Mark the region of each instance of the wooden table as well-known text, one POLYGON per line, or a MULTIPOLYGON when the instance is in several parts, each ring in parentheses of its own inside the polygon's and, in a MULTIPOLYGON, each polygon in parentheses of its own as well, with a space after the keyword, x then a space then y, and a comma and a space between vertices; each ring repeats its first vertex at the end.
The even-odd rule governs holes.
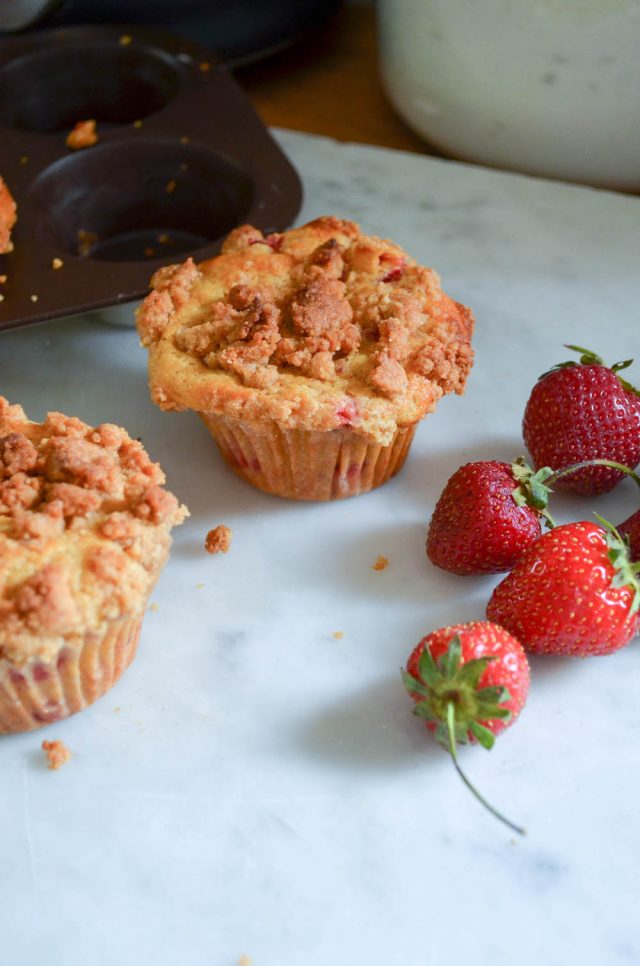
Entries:
POLYGON ((334 137, 339 140, 360 142, 423 153, 439 154, 416 136, 395 112, 385 96, 379 76, 375 15, 371 7, 344 6, 320 32, 278 55, 258 64, 238 70, 236 75, 267 124, 334 137))

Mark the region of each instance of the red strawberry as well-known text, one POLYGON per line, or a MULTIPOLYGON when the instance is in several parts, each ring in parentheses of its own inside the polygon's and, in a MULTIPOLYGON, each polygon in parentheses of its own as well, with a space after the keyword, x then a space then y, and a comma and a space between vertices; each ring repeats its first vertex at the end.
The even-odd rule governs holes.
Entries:
POLYGON ((636 575, 640 565, 631 565, 626 546, 613 527, 583 521, 558 527, 547 533, 522 557, 513 570, 495 589, 487 607, 487 616, 517 636, 527 651, 559 655, 585 656, 608 654, 624 646, 636 632, 638 607, 640 603, 640 584, 636 575))
POLYGON ((501 627, 487 622, 475 622, 441 628, 426 636, 410 655, 403 678, 407 690, 416 703, 414 712, 425 720, 426 726, 449 751, 460 776, 479 801, 501 820, 517 831, 522 831, 488 804, 472 785, 462 771, 457 760, 456 743, 479 743, 488 749, 492 747, 495 736, 516 720, 526 700, 530 679, 528 662, 522 647, 514 637, 501 627))
MULTIPOLYGON (((606 368, 600 356, 576 346, 565 346, 581 354, 580 361, 562 363, 543 375, 533 389, 525 410, 523 425, 524 440, 536 467, 549 466, 557 470, 578 462, 600 458, 634 467, 640 462, 640 400, 638 391, 616 373, 631 365, 632 359, 606 368)), ((590 495, 610 491, 623 477, 616 469, 597 466, 582 468, 558 481, 558 487, 581 495, 590 495)))
POLYGON ((510 465, 504 462, 488 461, 469 463, 458 469, 449 480, 439 499, 430 522, 427 539, 427 554, 432 563, 450 572, 461 575, 496 573, 511 569, 517 560, 541 535, 541 515, 551 522, 546 506, 549 489, 544 484, 553 472, 545 466, 534 475, 521 458, 510 465))
POLYGON ((627 538, 629 545, 629 551, 630 559, 635 562, 640 560, 640 510, 639 510, 617 527, 618 531, 622 537, 627 538))

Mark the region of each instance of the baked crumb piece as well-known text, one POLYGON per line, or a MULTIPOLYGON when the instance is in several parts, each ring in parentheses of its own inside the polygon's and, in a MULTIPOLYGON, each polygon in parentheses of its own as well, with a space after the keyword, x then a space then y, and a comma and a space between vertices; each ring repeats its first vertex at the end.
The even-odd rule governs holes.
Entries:
POLYGON ((127 46, 131 44, 133 39, 131 35, 126 34, 119 37, 119 44, 122 46, 127 46))
POLYGON ((98 136, 96 132, 96 123, 95 119, 90 119, 85 121, 78 121, 68 135, 66 139, 66 145, 73 150, 83 149, 94 145, 98 140, 98 136))
POLYGON ((28 156, 25 155, 20 158, 20 164, 24 165, 28 163, 28 156))
POLYGON ((30 296, 30 300, 34 303, 38 301, 39 296, 37 294, 33 294, 30 296))
POLYGON ((41 747, 45 753, 48 760, 48 766, 50 770, 56 770, 60 768, 70 760, 72 756, 70 751, 62 741, 58 740, 49 741, 43 740, 41 747))
POLYGON ((0 284, 2 284, 6 283, 7 279, 7 275, 5 273, 4 275, 0 275, 0 284))
POLYGON ((158 612, 159 608, 159 604, 156 602, 152 602, 150 605, 149 610, 152 612, 158 612))
POLYGON ((342 631, 335 631, 331 633, 333 637, 338 640, 342 639, 344 636, 344 632, 342 631))
POLYGON ((64 264, 62 259, 55 257, 57 258, 53 258, 51 265, 52 269, 57 270, 63 267, 63 263, 64 264))
POLYGON ((376 571, 381 571, 386 569, 389 565, 389 561, 384 555, 379 555, 376 560, 372 567, 376 571))
POLYGON ((219 525, 208 532, 205 541, 205 549, 208 553, 215 554, 220 552, 227 553, 230 548, 232 537, 232 530, 225 525, 219 525))
POLYGON ((133 122, 133 126, 138 129, 142 127, 143 121, 138 119, 133 122))
POLYGON ((252 958, 245 954, 240 956, 238 962, 238 966, 252 966, 253 962, 252 958))
POLYGON ((91 250, 98 240, 98 236, 94 233, 80 228, 77 233, 78 245, 77 251, 79 256, 86 256, 90 254, 91 250))
POLYGON ((175 190, 177 185, 177 183, 175 179, 171 179, 166 185, 166 189, 165 189, 168 194, 172 194, 175 190))
POLYGON ((205 73, 211 70, 211 65, 208 61, 204 61, 199 64, 199 68, 202 73, 205 73))

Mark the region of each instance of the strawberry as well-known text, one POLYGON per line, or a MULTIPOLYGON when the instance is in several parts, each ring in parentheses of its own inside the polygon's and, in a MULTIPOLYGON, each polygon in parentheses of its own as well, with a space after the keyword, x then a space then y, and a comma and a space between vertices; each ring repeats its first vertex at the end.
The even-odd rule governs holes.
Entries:
POLYGON ((435 507, 427 535, 427 555, 433 564, 452 573, 462 575, 495 573, 511 569, 517 560, 541 535, 541 517, 546 517, 549 524, 553 523, 546 507, 549 489, 545 484, 553 471, 545 467, 535 474, 520 458, 511 464, 497 461, 483 461, 465 464, 454 473, 447 483, 435 507))
POLYGON ((630 559, 634 562, 640 561, 640 510, 639 510, 617 527, 619 534, 628 541, 630 559))
POLYGON ((520 640, 525 649, 534 653, 579 656, 608 654, 624 646, 636 632, 638 607, 640 603, 640 584, 636 575, 640 565, 630 563, 626 545, 615 529, 599 517, 602 525, 584 521, 560 526, 547 533, 523 555, 509 575, 495 588, 487 608, 487 618, 503 626, 520 640))
MULTIPOLYGON (((559 364, 541 376, 530 396, 524 413, 523 428, 524 440, 536 467, 549 466, 556 470, 587 460, 603 459, 634 468, 640 461, 640 393, 617 374, 634 360, 626 360, 608 368, 600 357, 580 347, 569 345, 565 347, 581 354, 579 362, 572 361, 559 364)), ((558 481, 558 487, 581 495, 592 495, 610 490, 623 478, 617 466, 592 466, 579 469, 558 481)))
POLYGON ((526 700, 530 679, 528 662, 522 646, 510 633, 495 624, 486 622, 475 622, 440 628, 426 636, 415 648, 409 658, 403 677, 406 688, 415 702, 414 713, 423 718, 427 727, 450 753, 457 771, 466 785, 486 808, 516 831, 523 831, 494 809, 476 790, 462 771, 457 758, 456 743, 478 743, 489 750, 493 745, 495 736, 516 720, 526 700))

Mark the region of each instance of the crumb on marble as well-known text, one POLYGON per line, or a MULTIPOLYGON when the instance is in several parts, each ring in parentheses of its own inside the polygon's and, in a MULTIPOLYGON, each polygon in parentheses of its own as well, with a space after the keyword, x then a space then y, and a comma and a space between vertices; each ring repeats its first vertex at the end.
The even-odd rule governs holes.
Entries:
POLYGON ((381 571, 386 569, 389 565, 389 561, 384 555, 379 555, 376 559, 375 563, 372 565, 372 569, 376 571, 381 571))
POLYGON ((48 766, 50 770, 57 770, 69 761, 72 756, 70 751, 62 741, 58 740, 49 741, 43 740, 41 747, 45 753, 48 760, 48 766))
POLYGON ((195 585, 196 589, 202 589, 205 587, 205 583, 199 583, 195 585))
POLYGON ((248 955, 244 954, 239 957, 237 966, 252 966, 253 962, 252 958, 248 955))
POLYGON ((344 633, 345 632, 337 630, 339 631, 333 631, 332 634, 333 637, 338 640, 343 638, 344 637, 344 633))
POLYGON ((221 524, 212 529, 207 533, 205 541, 205 550, 210 554, 216 554, 221 552, 226 554, 230 549, 232 538, 232 530, 224 524, 221 524))
POLYGON ((159 608, 159 604, 156 602, 152 602, 150 605, 149 610, 154 613, 158 612, 159 608))

